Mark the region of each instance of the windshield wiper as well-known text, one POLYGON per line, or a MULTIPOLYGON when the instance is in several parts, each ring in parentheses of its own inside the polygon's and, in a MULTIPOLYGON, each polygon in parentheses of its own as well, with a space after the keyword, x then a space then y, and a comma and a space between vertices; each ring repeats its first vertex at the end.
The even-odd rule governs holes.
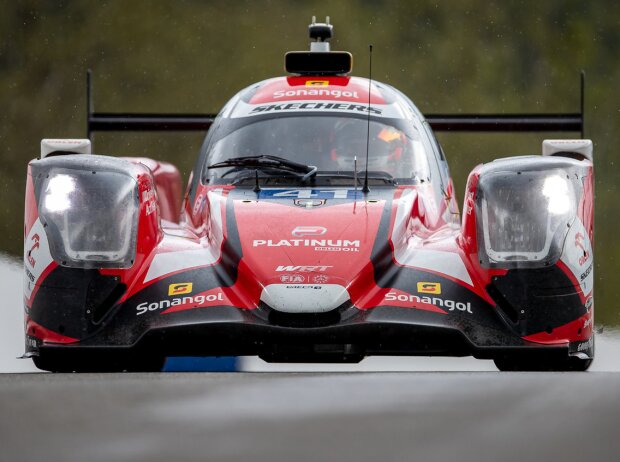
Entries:
POLYGON ((301 176, 301 181, 304 182, 316 174, 317 167, 294 162, 287 159, 276 156, 266 155, 260 155, 256 156, 249 156, 232 158, 224 161, 207 166, 207 169, 231 167, 276 169, 296 174, 301 176))

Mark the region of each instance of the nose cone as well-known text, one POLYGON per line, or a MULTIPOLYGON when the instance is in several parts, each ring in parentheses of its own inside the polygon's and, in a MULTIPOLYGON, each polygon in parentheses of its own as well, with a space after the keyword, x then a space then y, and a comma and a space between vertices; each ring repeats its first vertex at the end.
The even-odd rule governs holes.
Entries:
POLYGON ((236 223, 242 247, 242 261, 260 287, 260 300, 275 310, 292 313, 319 313, 334 309, 348 301, 356 276, 370 265, 370 259, 384 207, 384 200, 369 204, 365 201, 343 203, 312 208, 301 208, 291 204, 262 201, 234 201, 236 223))
POLYGON ((349 293, 344 286, 337 284, 289 284, 277 283, 275 284, 270 284, 264 287, 261 294, 261 301, 277 311, 292 313, 321 313, 329 311, 338 307, 350 299, 349 293))

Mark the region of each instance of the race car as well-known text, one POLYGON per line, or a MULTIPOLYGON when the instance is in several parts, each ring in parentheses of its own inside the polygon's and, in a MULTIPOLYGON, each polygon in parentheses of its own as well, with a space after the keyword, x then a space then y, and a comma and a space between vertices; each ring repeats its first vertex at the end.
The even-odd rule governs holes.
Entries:
POLYGON ((24 278, 26 353, 38 368, 51 371, 158 371, 167 357, 258 356, 268 362, 356 362, 373 355, 426 356, 470 356, 493 360, 500 370, 587 370, 594 356, 593 306, 593 147, 588 139, 543 140, 542 155, 509 157, 477 166, 468 177, 461 217, 446 157, 432 130, 515 131, 583 131, 583 100, 580 114, 530 115, 426 116, 399 90, 372 79, 351 76, 352 55, 330 50, 333 25, 313 21, 309 28, 311 51, 289 52, 284 59, 288 76, 264 80, 236 93, 217 115, 97 114, 88 109, 88 139, 43 139, 40 157, 28 164, 25 205, 24 278), (91 133, 98 130, 192 130, 209 128, 183 198, 180 173, 172 164, 149 159, 91 154, 91 133))

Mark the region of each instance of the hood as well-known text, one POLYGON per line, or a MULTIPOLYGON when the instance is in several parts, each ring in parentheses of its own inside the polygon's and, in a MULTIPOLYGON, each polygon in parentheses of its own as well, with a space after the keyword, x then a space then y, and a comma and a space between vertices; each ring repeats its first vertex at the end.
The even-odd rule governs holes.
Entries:
POLYGON ((228 199, 233 201, 235 223, 241 244, 242 258, 239 267, 240 276, 245 273, 246 284, 257 283, 261 301, 275 310, 294 313, 315 313, 329 311, 338 307, 350 300, 356 281, 361 281, 360 275, 372 269, 371 256, 378 232, 383 212, 392 195, 392 190, 386 197, 367 200, 354 197, 350 199, 336 198, 344 190, 326 191, 303 190, 297 191, 263 190, 258 198, 249 196, 243 198, 232 192, 228 199))

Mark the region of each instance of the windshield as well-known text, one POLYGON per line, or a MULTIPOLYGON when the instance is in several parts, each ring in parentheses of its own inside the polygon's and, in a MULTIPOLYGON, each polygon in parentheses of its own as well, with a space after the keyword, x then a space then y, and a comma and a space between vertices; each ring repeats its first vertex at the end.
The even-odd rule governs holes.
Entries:
MULTIPOLYGON (((306 116, 300 117, 280 117, 253 121, 230 132, 213 143, 206 161, 203 179, 212 180, 225 177, 233 182, 239 167, 207 169, 207 166, 246 156, 275 156, 298 163, 316 167, 319 173, 353 173, 356 157, 358 172, 365 169, 368 122, 366 118, 334 116, 306 116)), ((388 173, 392 178, 418 182, 429 181, 429 171, 426 151, 418 133, 412 122, 370 120, 368 147, 369 154, 368 165, 369 172, 388 173)))

